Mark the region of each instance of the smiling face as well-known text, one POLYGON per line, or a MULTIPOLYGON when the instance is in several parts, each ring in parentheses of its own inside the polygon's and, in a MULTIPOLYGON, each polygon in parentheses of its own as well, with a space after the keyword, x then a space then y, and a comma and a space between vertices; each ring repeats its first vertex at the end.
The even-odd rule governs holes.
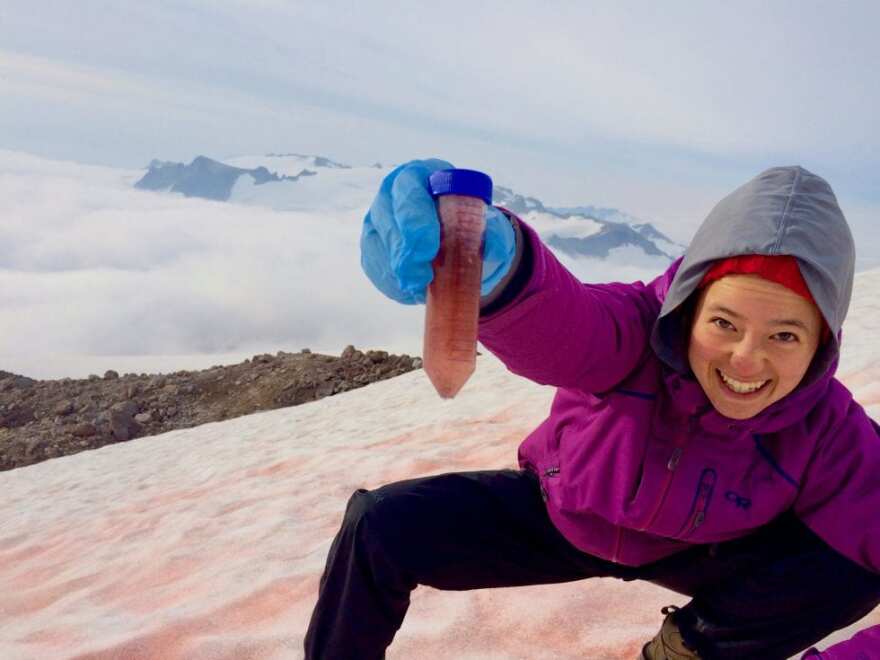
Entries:
POLYGON ((713 283, 700 293, 693 319, 688 351, 689 363, 698 381, 716 410, 726 417, 741 420, 753 417, 794 390, 805 374, 817 349, 823 326, 821 315, 814 304, 782 285, 753 275, 729 275, 713 283))

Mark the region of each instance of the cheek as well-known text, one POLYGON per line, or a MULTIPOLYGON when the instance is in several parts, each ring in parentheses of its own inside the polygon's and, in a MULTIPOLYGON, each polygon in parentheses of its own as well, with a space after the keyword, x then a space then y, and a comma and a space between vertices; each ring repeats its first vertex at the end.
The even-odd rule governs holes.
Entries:
POLYGON ((700 371, 699 367, 701 367, 715 358, 717 351, 714 346, 698 333, 694 332, 690 339, 688 349, 688 357, 691 368, 695 373, 700 371))
POLYGON ((808 355, 804 354, 798 356, 794 356, 787 360, 780 360, 776 363, 779 365, 779 371, 781 375, 787 382, 792 383, 792 387, 796 386, 806 373, 810 365, 812 358, 812 353, 808 355))

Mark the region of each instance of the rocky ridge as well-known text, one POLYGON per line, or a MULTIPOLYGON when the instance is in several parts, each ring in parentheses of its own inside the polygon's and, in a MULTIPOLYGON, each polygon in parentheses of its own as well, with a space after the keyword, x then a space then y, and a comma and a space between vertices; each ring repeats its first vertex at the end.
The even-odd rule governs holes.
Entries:
POLYGON ((339 357, 313 353, 307 348, 298 353, 259 354, 238 364, 197 371, 180 371, 170 374, 119 374, 113 370, 84 379, 36 380, 0 370, 0 472, 103 446, 261 411, 305 403, 399 375, 421 367, 421 359, 377 350, 362 351, 348 345, 339 357))

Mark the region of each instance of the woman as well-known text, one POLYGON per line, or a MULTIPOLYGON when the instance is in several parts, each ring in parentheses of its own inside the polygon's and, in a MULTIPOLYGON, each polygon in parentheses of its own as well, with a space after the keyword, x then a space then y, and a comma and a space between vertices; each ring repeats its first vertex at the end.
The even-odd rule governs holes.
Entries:
MULTIPOLYGON (((559 388, 547 419, 524 440, 519 451, 520 469, 449 474, 395 483, 353 495, 330 553, 305 643, 307 658, 381 658, 402 621, 413 589, 420 583, 443 589, 466 589, 560 582, 600 576, 648 580, 693 598, 684 608, 669 612, 657 637, 644 646, 643 658, 786 658, 867 614, 880 602, 880 450, 878 427, 834 377, 853 278, 854 250, 850 232, 828 183, 800 167, 781 167, 764 172, 721 201, 698 230, 684 257, 651 283, 586 285, 567 272, 527 225, 509 213, 492 207, 487 212, 479 341, 518 375, 559 388)), ((410 162, 388 175, 365 220, 362 247, 364 270, 380 290, 402 303, 422 302, 439 242, 439 227, 427 184, 429 174, 450 165, 434 160, 410 162)), ((806 654, 824 659, 880 657, 880 625, 826 651, 806 654)))

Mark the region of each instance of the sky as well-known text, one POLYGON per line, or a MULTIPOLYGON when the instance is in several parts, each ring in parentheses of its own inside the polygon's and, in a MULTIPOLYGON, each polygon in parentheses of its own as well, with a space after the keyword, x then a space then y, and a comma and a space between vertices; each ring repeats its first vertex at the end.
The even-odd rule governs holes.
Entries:
POLYGON ((140 168, 153 158, 188 161, 200 153, 218 158, 283 151, 317 153, 349 163, 398 162, 429 155, 493 173, 499 182, 558 206, 588 203, 616 207, 678 228, 683 240, 720 197, 769 166, 798 163, 830 179, 853 225, 870 227, 880 207, 880 133, 877 116, 880 87, 875 84, 880 45, 873 32, 880 21, 880 5, 873 2, 824 3, 815 1, 743 2, 444 2, 442 12, 429 5, 394 2, 289 3, 278 0, 190 0, 149 2, 7 0, 0 9, 0 148, 93 164, 140 168))
MULTIPOLYGON (((298 659, 327 553, 353 490, 446 471, 514 468, 518 442, 544 418, 555 390, 513 375, 489 353, 478 358, 475 373, 453 400, 440 400, 422 370, 306 404, 116 444, 0 474, 0 609, 3 613, 0 657, 22 660, 152 658, 167 660, 298 659)), ((663 605, 683 605, 686 598, 647 583, 595 579, 564 584, 461 592, 416 588, 407 617, 388 652, 389 660, 451 658, 467 660, 605 660, 634 658, 661 625, 663 605)), ((878 325, 880 273, 859 274, 854 295, 854 343, 843 348, 844 383, 875 418, 880 410, 880 368, 867 329, 878 325)), ((821 649, 880 623, 880 609, 818 644, 821 649)))

